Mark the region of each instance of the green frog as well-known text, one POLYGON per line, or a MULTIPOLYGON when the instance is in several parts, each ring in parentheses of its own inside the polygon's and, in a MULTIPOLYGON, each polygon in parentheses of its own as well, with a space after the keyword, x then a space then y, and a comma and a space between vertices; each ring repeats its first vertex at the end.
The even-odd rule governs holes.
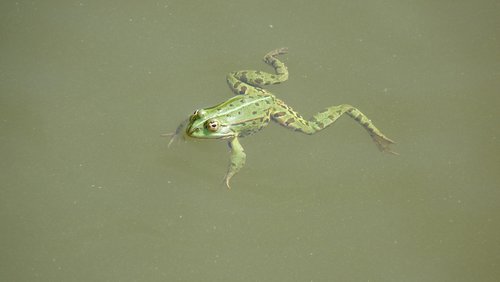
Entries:
POLYGON ((224 102, 211 107, 197 110, 186 120, 179 125, 175 133, 166 135, 172 135, 169 145, 184 132, 188 137, 206 139, 220 139, 227 140, 231 152, 229 166, 224 179, 225 185, 230 189, 230 179, 245 165, 246 155, 240 143, 239 138, 255 133, 268 125, 271 120, 283 126, 298 132, 310 135, 322 130, 331 125, 343 114, 347 114, 366 129, 380 151, 397 154, 388 147, 395 142, 383 135, 363 113, 353 106, 346 104, 329 107, 318 113, 308 120, 304 118, 289 106, 269 92, 262 86, 282 83, 288 79, 288 70, 284 63, 279 60, 276 56, 288 53, 286 48, 280 48, 267 53, 264 57, 264 62, 274 68, 275 74, 252 70, 245 70, 232 72, 227 75, 227 82, 230 88, 236 95, 224 102))

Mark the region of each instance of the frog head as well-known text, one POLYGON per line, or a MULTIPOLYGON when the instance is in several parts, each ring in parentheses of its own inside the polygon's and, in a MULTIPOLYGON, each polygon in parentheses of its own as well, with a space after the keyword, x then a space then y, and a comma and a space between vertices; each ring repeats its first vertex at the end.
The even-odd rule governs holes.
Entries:
POLYGON ((216 112, 204 109, 200 109, 195 111, 189 118, 189 122, 186 128, 186 134, 192 138, 213 139, 222 139, 231 138, 236 136, 236 134, 230 130, 230 126, 226 125, 217 115, 216 112))

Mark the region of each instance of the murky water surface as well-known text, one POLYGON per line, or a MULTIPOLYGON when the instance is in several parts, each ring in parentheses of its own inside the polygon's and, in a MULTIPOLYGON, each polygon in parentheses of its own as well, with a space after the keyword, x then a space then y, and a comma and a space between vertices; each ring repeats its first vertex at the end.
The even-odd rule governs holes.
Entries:
POLYGON ((0 141, 1 159, 0 218, 0 281, 496 281, 500 275, 499 104, 499 7, 497 1, 288 1, 286 5, 271 1, 3 1, 0 5, 0 141), (228 192, 221 182, 228 163, 228 149, 224 141, 204 140, 177 143, 169 148, 160 134, 171 131, 196 108, 211 106, 231 97, 225 82, 226 72, 243 69, 271 70, 260 60, 266 52, 285 45, 291 51, 283 58, 290 70, 290 80, 269 90, 307 117, 330 105, 349 103, 363 111, 386 135, 395 140, 400 157, 380 153, 362 128, 347 116, 315 136, 301 135, 273 124, 258 134, 241 139, 247 153, 247 165, 232 181, 233 190, 228 192))

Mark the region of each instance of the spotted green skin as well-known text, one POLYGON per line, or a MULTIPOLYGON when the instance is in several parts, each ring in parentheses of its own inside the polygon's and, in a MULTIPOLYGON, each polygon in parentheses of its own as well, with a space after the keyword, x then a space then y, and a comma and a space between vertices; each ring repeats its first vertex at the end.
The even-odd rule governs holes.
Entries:
POLYGON ((227 77, 228 85, 236 95, 224 102, 215 106, 195 111, 188 119, 179 126, 171 141, 185 129, 185 133, 188 137, 207 139, 226 139, 231 149, 230 164, 224 180, 226 185, 230 190, 230 180, 244 165, 246 158, 244 150, 240 143, 239 138, 252 134, 262 129, 272 120, 283 126, 299 132, 311 135, 331 125, 344 113, 351 117, 367 130, 372 139, 381 151, 397 154, 388 147, 394 142, 379 131, 374 125, 362 112, 350 105, 345 104, 329 107, 318 113, 308 120, 304 118, 268 91, 262 88, 264 85, 277 84, 288 80, 288 72, 284 63, 278 60, 276 56, 287 53, 287 48, 281 48, 272 51, 264 56, 264 61, 275 69, 275 74, 251 70, 246 70, 229 73, 227 77))

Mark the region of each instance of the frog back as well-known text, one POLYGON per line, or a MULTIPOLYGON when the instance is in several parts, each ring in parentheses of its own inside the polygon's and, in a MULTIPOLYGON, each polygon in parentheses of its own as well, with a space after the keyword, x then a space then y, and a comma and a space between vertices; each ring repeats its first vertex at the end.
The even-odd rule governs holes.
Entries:
POLYGON ((256 95, 237 95, 220 105, 218 116, 221 118, 222 124, 231 128, 235 135, 242 137, 255 133, 267 125, 270 120, 270 115, 275 102, 275 98, 273 95, 261 94, 256 95))

